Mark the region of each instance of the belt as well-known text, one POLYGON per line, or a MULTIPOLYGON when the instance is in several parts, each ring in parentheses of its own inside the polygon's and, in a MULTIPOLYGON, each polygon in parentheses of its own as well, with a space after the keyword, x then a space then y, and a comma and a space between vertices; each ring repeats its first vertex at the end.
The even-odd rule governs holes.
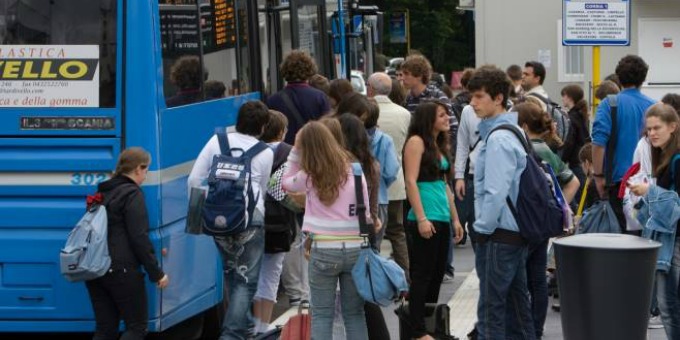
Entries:
POLYGON ((475 233, 476 242, 480 244, 484 244, 489 241, 493 241, 499 243, 507 244, 511 245, 522 246, 526 245, 528 243, 524 239, 519 232, 512 231, 500 228, 498 228, 491 234, 485 234, 475 233))
POLYGON ((363 242, 362 240, 353 240, 349 241, 313 241, 313 247, 317 248, 332 249, 354 248, 358 248, 362 246, 363 242))

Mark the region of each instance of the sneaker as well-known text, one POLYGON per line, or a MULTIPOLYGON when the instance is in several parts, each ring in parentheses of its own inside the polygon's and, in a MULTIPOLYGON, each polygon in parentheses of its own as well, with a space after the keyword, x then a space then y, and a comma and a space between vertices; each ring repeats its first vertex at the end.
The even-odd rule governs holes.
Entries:
POLYGON ((554 299, 553 303, 551 307, 553 311, 558 312, 560 312, 561 308, 560 302, 559 298, 554 298, 554 299))
POLYGON ((656 315, 658 316, 652 316, 649 318, 648 325, 648 329, 659 329, 664 328, 663 324, 662 323, 660 315, 656 315))
POLYGON ((454 279, 454 275, 452 274, 446 273, 443 278, 442 282, 452 282, 454 279))

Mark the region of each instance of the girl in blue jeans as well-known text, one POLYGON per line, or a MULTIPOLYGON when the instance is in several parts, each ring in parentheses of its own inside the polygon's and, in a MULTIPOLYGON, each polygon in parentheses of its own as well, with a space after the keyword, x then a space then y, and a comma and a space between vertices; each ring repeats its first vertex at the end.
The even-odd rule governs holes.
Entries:
MULTIPOLYGON (((346 335, 345 339, 360 340, 368 340, 368 335, 364 312, 364 301, 358 293, 351 274, 352 269, 357 260, 363 239, 359 236, 359 222, 357 217, 355 185, 361 185, 364 202, 369 202, 365 177, 360 183, 355 183, 351 167, 351 157, 336 140, 328 128, 319 122, 310 122, 297 134, 295 145, 288 158, 287 169, 283 176, 283 188, 287 191, 298 192, 303 191, 307 193, 302 231, 308 233, 312 241, 309 273, 312 325, 312 339, 321 340, 332 340, 332 334, 335 305, 336 289, 339 283, 343 318, 346 335)), ((370 221, 370 213, 366 211, 366 218, 370 221)))

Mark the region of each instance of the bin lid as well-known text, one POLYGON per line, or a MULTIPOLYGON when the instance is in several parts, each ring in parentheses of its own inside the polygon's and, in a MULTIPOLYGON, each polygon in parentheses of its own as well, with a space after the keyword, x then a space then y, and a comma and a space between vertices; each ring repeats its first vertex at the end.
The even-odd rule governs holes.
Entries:
POLYGON ((575 247, 619 250, 642 249, 651 249, 660 247, 662 243, 636 236, 624 234, 590 233, 592 234, 582 234, 556 239, 553 243, 560 246, 575 247))

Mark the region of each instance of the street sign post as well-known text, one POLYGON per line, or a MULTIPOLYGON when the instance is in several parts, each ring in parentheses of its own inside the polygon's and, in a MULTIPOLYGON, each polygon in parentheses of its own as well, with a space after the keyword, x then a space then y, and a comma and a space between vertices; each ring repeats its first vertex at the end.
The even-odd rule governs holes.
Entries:
POLYGON ((630 26, 631 19, 630 0, 602 0, 598 1, 588 0, 563 0, 563 18, 562 22, 563 28, 562 43, 566 46, 578 45, 585 46, 630 46, 630 26))

